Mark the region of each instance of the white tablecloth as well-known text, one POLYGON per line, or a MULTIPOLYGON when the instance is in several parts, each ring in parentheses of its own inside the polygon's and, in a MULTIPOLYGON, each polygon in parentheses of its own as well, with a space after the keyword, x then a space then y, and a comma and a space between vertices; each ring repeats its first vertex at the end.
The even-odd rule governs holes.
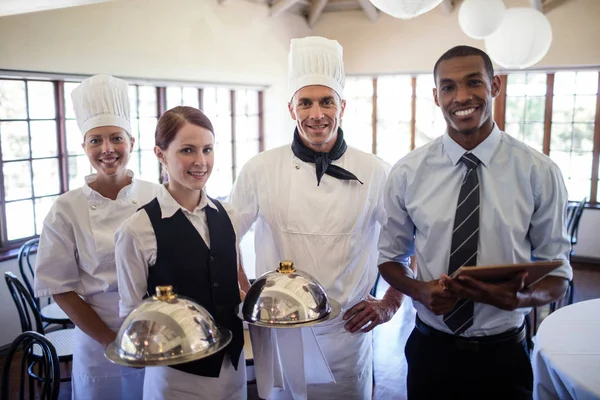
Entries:
POLYGON ((533 358, 534 384, 534 399, 544 400, 549 399, 600 399, 600 299, 595 299, 578 303, 559 309, 547 317, 541 324, 536 337, 533 358))

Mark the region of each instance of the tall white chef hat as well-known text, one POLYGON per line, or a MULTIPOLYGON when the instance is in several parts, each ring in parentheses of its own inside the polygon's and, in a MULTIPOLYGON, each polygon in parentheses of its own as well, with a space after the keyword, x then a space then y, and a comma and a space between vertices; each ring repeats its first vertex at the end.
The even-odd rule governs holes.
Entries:
POLYGON ((289 98, 291 99, 297 91, 303 87, 311 85, 321 85, 326 86, 336 91, 339 96, 343 98, 343 91, 345 84, 345 76, 343 64, 343 50, 340 44, 336 40, 332 40, 321 37, 312 36, 299 39, 292 39, 291 42, 288 62, 289 98))
POLYGON ((116 126, 121 128, 131 134, 130 113, 130 105, 128 95, 128 82, 108 75, 96 75, 82 81, 71 93, 72 100, 78 126, 83 136, 91 129, 102 126, 116 126))

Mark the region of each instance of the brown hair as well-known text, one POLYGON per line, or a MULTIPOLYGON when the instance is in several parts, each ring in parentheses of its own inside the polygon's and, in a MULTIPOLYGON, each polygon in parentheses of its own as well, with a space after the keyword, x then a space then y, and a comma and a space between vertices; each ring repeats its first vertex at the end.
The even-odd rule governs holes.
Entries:
POLYGON ((214 131, 213 126, 209 118, 199 109, 187 106, 177 106, 163 113, 158 121, 155 133, 155 145, 159 147, 162 150, 166 150, 171 142, 173 141, 177 133, 186 122, 208 130, 214 135, 214 131))

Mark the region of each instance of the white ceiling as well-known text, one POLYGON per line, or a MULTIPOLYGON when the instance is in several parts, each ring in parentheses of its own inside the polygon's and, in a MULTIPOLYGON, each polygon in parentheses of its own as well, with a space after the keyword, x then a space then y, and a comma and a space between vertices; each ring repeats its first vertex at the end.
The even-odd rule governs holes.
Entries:
POLYGON ((41 11, 76 6, 111 1, 113 0, 0 0, 0 17, 3 16, 18 14, 41 11))

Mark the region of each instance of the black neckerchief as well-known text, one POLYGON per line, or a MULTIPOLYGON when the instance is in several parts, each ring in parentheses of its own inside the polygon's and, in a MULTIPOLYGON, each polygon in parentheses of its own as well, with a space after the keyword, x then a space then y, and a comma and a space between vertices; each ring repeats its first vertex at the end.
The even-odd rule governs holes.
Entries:
POLYGON ((327 153, 317 152, 311 149, 304 144, 300 138, 297 127, 296 127, 292 144, 292 150, 295 156, 305 162, 314 163, 316 168, 317 186, 319 186, 322 176, 326 174, 341 180, 355 180, 363 184, 354 174, 338 166, 330 164, 335 160, 340 159, 347 149, 346 143, 343 137, 343 132, 341 128, 338 128, 337 139, 331 151, 327 153))

